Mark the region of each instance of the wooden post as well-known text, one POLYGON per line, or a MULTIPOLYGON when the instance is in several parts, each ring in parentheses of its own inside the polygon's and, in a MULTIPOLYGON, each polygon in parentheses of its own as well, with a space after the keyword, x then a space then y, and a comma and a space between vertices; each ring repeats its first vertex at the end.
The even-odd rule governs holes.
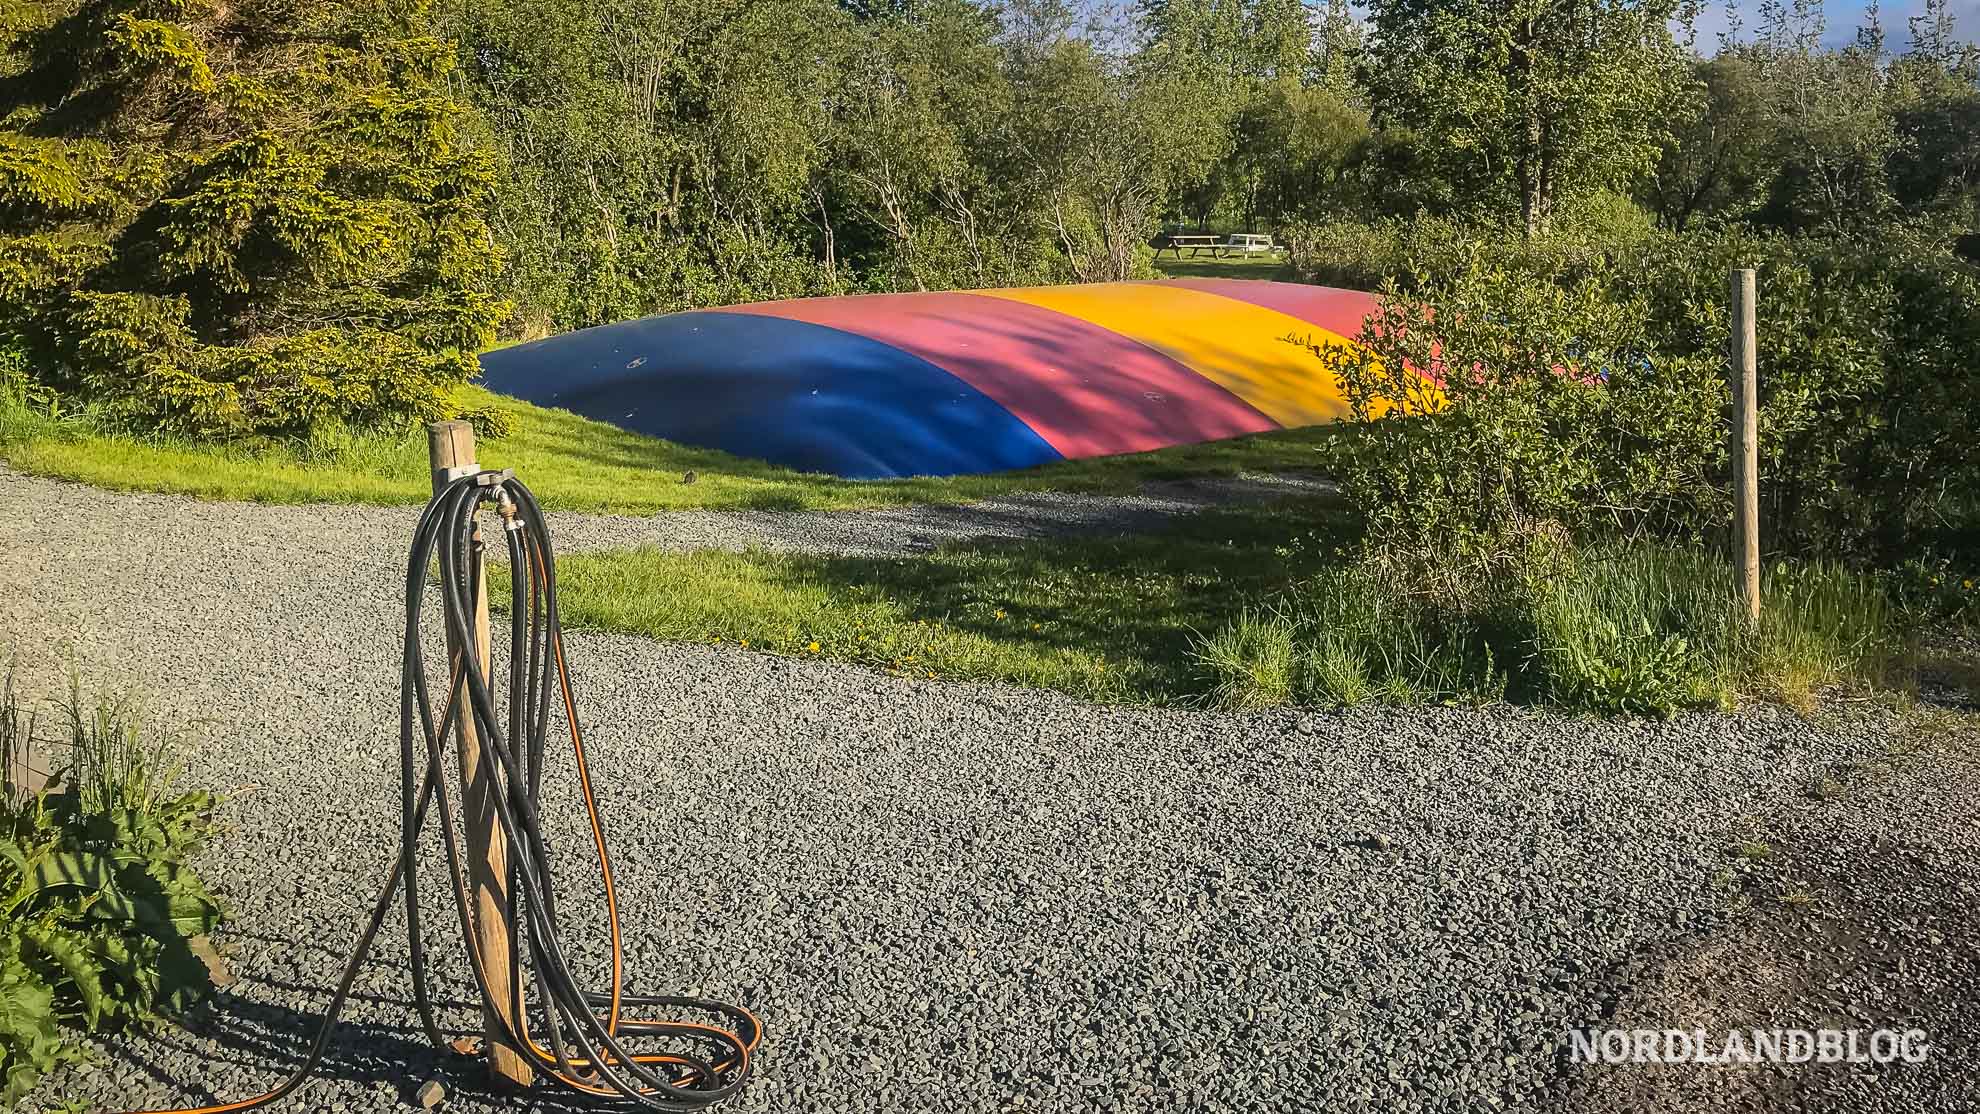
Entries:
MULTIPOLYGON (((490 1070, 495 1080, 521 1087, 531 1084, 535 1074, 526 1059, 499 1034, 517 1029, 516 1019, 510 1015, 511 988, 516 974, 512 928, 508 918, 508 898, 511 882, 506 839, 492 803, 495 781, 484 767, 472 716, 463 714, 458 737, 460 770, 476 940, 469 942, 481 955, 491 997, 481 1003, 490 1070)), ((428 425, 432 488, 436 494, 451 481, 479 471, 472 427, 464 421, 444 421, 428 425)), ((478 545, 473 557, 479 590, 474 600, 473 632, 484 683, 488 681, 490 626, 485 581, 485 557, 478 545)), ((450 659, 461 652, 449 630, 450 659)))
POLYGON ((1731 272, 1732 312, 1731 363, 1733 409, 1731 457, 1734 486, 1734 551, 1740 577, 1741 598, 1748 622, 1758 622, 1761 609, 1757 442, 1756 271, 1751 268, 1736 268, 1731 272))

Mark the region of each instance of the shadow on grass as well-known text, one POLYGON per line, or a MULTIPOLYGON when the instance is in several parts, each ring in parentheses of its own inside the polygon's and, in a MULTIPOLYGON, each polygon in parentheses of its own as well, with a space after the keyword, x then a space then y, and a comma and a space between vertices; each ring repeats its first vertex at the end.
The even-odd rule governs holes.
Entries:
MULTIPOLYGON (((1061 656, 1098 655, 1115 674, 1093 694, 1157 702, 1191 698, 1207 688, 1193 666, 1192 647, 1201 634, 1218 629, 1246 611, 1267 608, 1311 576, 1338 566, 1351 529, 1337 501, 1306 498, 1238 510, 1210 512, 1178 520, 1178 527, 1153 533, 1029 541, 984 541, 946 545, 927 555, 901 558, 792 556, 775 561, 766 580, 785 593, 823 591, 828 598, 885 607, 903 624, 924 624, 989 644, 992 659, 1045 662, 1061 656)), ((1052 686, 1082 691, 1078 683, 1052 686)), ((1024 679, 1007 675, 982 679, 1024 679)))

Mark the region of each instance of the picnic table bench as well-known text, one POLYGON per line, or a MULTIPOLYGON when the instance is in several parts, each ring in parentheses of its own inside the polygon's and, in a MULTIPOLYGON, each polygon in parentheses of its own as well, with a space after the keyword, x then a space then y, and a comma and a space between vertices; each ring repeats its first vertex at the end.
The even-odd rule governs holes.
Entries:
POLYGON ((1229 254, 1244 256, 1255 254, 1271 254, 1279 250, 1269 236, 1254 234, 1232 234, 1227 239, 1208 234, 1167 233, 1155 253, 1158 258, 1163 250, 1174 250, 1177 259, 1182 259, 1183 249, 1188 249, 1194 258, 1207 249, 1216 258, 1222 258, 1229 254))
POLYGON ((1166 235, 1163 243, 1156 251, 1158 258, 1162 250, 1174 250, 1177 259, 1181 259, 1183 250, 1188 247, 1193 258, 1206 248, 1214 253, 1220 252, 1221 242, 1217 236, 1206 234, 1187 234, 1171 233, 1166 235))

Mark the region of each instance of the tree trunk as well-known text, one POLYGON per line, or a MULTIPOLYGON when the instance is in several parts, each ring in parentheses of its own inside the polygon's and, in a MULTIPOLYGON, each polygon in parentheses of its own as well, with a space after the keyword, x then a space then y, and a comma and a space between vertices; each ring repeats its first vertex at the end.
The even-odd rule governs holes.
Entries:
MULTIPOLYGON (((1540 125, 1540 137, 1537 155, 1538 167, 1535 206, 1537 213, 1537 234, 1544 235, 1550 231, 1555 205, 1555 185, 1553 140, 1551 123, 1543 118, 1540 125)), ((1536 229, 1529 225, 1528 236, 1536 234, 1536 229)))
POLYGON ((1542 168, 1544 129, 1542 111, 1534 86, 1533 67, 1536 33, 1535 22, 1529 19, 1517 27, 1512 48, 1513 86, 1516 96, 1523 102, 1525 117, 1517 163, 1517 174, 1524 234, 1529 240, 1545 230, 1542 168))

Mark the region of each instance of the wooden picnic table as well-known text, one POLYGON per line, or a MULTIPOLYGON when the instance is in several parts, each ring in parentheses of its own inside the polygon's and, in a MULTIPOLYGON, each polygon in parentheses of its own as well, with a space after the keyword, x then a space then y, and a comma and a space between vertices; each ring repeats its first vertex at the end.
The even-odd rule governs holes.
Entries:
POLYGON ((1158 258, 1162 250, 1174 250, 1177 259, 1182 259, 1182 252, 1185 247, 1190 249, 1192 257, 1199 255, 1202 250, 1209 249, 1215 254, 1221 254, 1222 239, 1214 235, 1170 233, 1165 236, 1164 242, 1157 250, 1156 254, 1158 258))

